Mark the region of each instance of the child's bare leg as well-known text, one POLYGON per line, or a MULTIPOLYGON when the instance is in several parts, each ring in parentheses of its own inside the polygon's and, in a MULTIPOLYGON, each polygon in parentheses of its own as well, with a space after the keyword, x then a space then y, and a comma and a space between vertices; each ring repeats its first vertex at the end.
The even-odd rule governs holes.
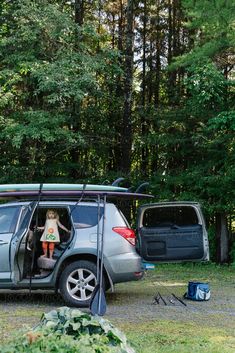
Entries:
POLYGON ((52 259, 54 250, 49 250, 49 258, 52 259))
POLYGON ((42 245, 43 253, 42 257, 47 257, 47 251, 48 243, 47 242, 43 242, 42 245))
POLYGON ((55 245, 54 243, 49 243, 49 256, 52 260, 55 245))

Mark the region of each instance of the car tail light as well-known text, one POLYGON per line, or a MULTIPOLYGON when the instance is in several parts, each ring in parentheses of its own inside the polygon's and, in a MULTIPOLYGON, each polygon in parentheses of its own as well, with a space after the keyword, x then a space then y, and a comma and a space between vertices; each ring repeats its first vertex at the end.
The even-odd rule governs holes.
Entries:
POLYGON ((127 227, 113 227, 112 230, 117 233, 119 234, 127 240, 131 245, 135 246, 136 244, 136 237, 135 232, 131 229, 127 227))

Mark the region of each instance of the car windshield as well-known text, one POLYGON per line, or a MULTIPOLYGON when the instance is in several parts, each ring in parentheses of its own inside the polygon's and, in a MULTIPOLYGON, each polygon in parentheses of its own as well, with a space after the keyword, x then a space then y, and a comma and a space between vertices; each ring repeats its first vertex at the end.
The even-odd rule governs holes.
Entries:
POLYGON ((19 208, 18 206, 13 206, 11 207, 1 207, 0 210, 0 233, 13 233, 15 229, 18 218, 19 208))

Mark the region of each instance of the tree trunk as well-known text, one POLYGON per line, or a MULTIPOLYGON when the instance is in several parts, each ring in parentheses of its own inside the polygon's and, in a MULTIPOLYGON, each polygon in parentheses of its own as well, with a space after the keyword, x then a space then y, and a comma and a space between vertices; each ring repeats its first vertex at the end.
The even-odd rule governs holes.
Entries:
POLYGON ((146 87, 146 27, 147 15, 146 0, 144 0, 144 8, 143 25, 143 57, 142 64, 143 62, 142 69, 142 106, 144 109, 145 105, 146 87))
POLYGON ((157 29, 156 42, 156 55, 155 62, 156 60, 155 69, 155 92, 154 105, 157 110, 159 108, 160 88, 161 65, 161 40, 160 35, 161 37, 160 20, 160 16, 159 11, 160 13, 160 7, 159 0, 158 0, 156 4, 156 25, 157 29))
MULTIPOLYGON (((145 117, 144 115, 146 103, 146 35, 147 15, 147 7, 146 0, 144 2, 144 6, 143 27, 143 44, 142 75, 142 92, 141 103, 142 107, 141 122, 141 134, 144 140, 147 132, 145 117)), ((141 148, 141 162, 140 166, 142 175, 146 175, 147 174, 148 154, 148 149, 147 145, 143 145, 141 148)))
POLYGON ((84 18, 84 0, 75 0, 75 5, 74 3, 75 11, 75 23, 76 23, 80 26, 84 25, 83 24, 84 18))
MULTIPOLYGON (((124 94, 123 80, 121 74, 117 75, 115 87, 113 92, 111 92, 110 113, 110 129, 115 129, 115 141, 111 149, 110 147, 108 168, 112 171, 119 171, 122 161, 122 150, 121 137, 123 133, 123 104, 120 102, 117 109, 117 104, 113 104, 112 100, 116 101, 120 101, 120 97, 123 98, 124 94)), ((114 48, 116 44, 118 52, 123 53, 124 41, 124 27, 125 15, 124 17, 125 8, 123 4, 123 0, 119 0, 118 6, 117 37, 115 41, 115 15, 114 20, 113 36, 114 35, 113 42, 114 48)), ((119 55, 119 63, 120 67, 123 67, 123 55, 119 55)))
POLYGON ((131 164, 131 158, 132 136, 131 114, 132 106, 132 93, 133 71, 133 45, 134 35, 133 31, 134 9, 134 0, 128 0, 127 5, 127 12, 126 37, 125 60, 125 71, 124 94, 124 102, 123 121, 122 128, 121 145, 122 157, 121 161, 120 168, 126 174, 130 172, 131 164))
POLYGON ((221 213, 217 213, 216 216, 216 259, 218 263, 224 263, 228 262, 229 258, 229 237, 227 223, 227 218, 225 214, 221 213))
MULTIPOLYGON (((77 149, 73 149, 70 153, 70 158, 72 167, 70 168, 69 175, 70 178, 75 180, 81 177, 82 170, 80 162, 80 151, 77 149)), ((71 107, 71 128, 76 134, 79 130, 79 127, 81 122, 80 113, 80 103, 74 103, 71 107)), ((75 15, 74 19, 75 23, 81 26, 83 25, 84 17, 84 0, 75 0, 74 7, 75 15)), ((79 33, 78 29, 76 29, 75 36, 75 42, 74 44, 76 49, 79 51, 79 43, 81 42, 82 38, 81 33, 79 33)))

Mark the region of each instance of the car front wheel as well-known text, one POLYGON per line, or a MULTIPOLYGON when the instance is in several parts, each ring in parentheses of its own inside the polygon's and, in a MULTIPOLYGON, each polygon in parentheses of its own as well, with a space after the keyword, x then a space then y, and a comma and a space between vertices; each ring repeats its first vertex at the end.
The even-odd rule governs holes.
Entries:
POLYGON ((60 292, 63 298, 68 305, 73 306, 80 307, 84 307, 89 306, 90 301, 94 290, 97 283, 97 266, 92 262, 83 260, 79 260, 68 265, 63 271, 60 278, 59 285, 60 292))

